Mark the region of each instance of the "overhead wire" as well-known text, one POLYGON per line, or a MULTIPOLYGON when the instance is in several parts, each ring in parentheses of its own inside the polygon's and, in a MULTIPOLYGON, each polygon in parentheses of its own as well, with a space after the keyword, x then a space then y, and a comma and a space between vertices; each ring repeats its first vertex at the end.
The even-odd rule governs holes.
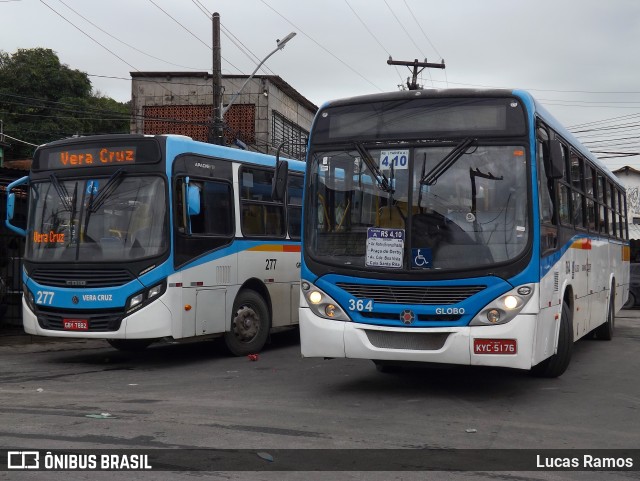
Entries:
POLYGON ((11 136, 4 133, 3 136, 15 141, 28 145, 36 147, 40 146, 39 145, 28 142, 11 136))
MULTIPOLYGON (((206 43, 174 17, 161 7, 153 0, 147 0, 151 3, 172 20, 197 40, 210 50, 213 50, 212 46, 206 43)), ((221 56, 222 59, 238 71, 242 71, 240 69, 223 56, 221 56)))
MULTIPOLYGON (((373 32, 369 28, 362 18, 358 14, 349 2, 348 0, 344 0, 347 5, 369 34, 376 42, 387 54, 391 58, 392 56, 388 49, 387 49, 373 32)), ((400 79, 401 85, 404 80, 397 66, 393 65, 394 68, 400 79)))
MULTIPOLYGON (((49 5, 43 0, 40 0, 40 2, 72 26, 108 52, 120 60, 134 70, 139 72, 139 70, 107 47, 76 25, 49 5)), ((161 86, 166 90, 173 95, 180 97, 186 98, 189 103, 191 102, 190 98, 176 94, 166 87, 161 86)))
POLYGON ((422 27, 420 23, 416 17, 413 11, 409 5, 406 0, 402 0, 419 28, 427 41, 441 60, 443 60, 442 56, 437 49, 422 27))
MULTIPOLYGON (((409 39, 420 53, 425 60, 428 57, 424 53, 419 45, 415 41, 412 36, 405 27, 387 1, 388 0, 383 0, 388 9, 391 13, 395 19, 398 24, 405 33, 409 39)), ((431 83, 432 88, 433 86, 433 81, 430 69, 427 70, 431 83)))
POLYGON ((70 10, 88 23, 106 35, 120 43, 148 57, 162 62, 171 65, 192 70, 201 70, 196 68, 174 63, 158 57, 143 51, 132 45, 113 35, 74 9, 62 0, 57 0, 70 10))
POLYGON ((263 4, 299 31, 307 38, 331 56, 368 83, 374 87, 378 90, 382 92, 383 90, 369 79, 335 54, 312 37, 303 30, 282 14, 272 6, 268 4, 265 0, 260 0, 263 4))

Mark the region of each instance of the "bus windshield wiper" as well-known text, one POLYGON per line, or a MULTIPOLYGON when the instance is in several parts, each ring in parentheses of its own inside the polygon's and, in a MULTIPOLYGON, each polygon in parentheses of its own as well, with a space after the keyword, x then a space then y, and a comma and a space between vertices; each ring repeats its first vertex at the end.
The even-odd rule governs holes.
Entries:
POLYGON ((451 166, 455 164, 460 157, 465 154, 468 147, 478 139, 469 137, 464 139, 451 150, 437 165, 424 175, 420 181, 420 185, 432 185, 436 183, 440 176, 442 176, 451 166))
POLYGON ((389 193, 393 193, 393 189, 388 179, 377 166, 375 160, 371 156, 364 146, 359 142, 354 143, 356 149, 361 156, 367 167, 371 171, 375 178, 378 184, 385 192, 389 193))
POLYGON ((49 177, 51 183, 54 187, 59 197, 63 207, 65 210, 71 212, 73 207, 70 205, 69 196, 68 192, 64 186, 60 184, 57 177, 55 173, 51 173, 49 177))
POLYGON ((105 185, 100 191, 97 196, 93 196, 94 189, 92 187, 87 209, 89 213, 96 212, 104 203, 111 194, 115 191, 122 181, 125 175, 125 171, 123 169, 119 169, 111 176, 105 185))

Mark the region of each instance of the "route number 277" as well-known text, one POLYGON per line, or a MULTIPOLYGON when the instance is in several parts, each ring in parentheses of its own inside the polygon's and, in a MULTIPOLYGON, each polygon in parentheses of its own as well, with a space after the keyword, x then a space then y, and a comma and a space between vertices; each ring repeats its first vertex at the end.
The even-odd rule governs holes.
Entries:
POLYGON ((265 259, 266 263, 266 267, 265 270, 275 270, 276 268, 277 259, 265 259))
POLYGON ((48 291, 37 291, 36 294, 36 304, 40 304, 51 305, 54 297, 54 292, 48 291))

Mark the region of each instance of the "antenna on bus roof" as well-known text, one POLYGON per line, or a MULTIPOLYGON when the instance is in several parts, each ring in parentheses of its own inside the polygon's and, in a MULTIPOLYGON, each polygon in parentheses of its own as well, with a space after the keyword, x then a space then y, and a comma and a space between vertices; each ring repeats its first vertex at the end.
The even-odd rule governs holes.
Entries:
POLYGON ((442 59, 441 63, 429 63, 426 58, 423 62, 419 62, 416 58, 413 62, 407 61, 394 61, 391 56, 390 56, 386 63, 389 65, 401 65, 409 67, 413 67, 413 72, 411 82, 407 78, 407 86, 409 90, 418 90, 417 77, 420 72, 426 68, 433 68, 446 69, 444 59, 442 59), (419 66, 421 68, 418 70, 419 66))

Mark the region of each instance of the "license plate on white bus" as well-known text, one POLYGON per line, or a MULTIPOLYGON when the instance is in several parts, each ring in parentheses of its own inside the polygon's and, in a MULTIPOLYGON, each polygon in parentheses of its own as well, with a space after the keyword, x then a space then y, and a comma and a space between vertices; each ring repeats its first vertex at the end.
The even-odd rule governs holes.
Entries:
POLYGON ((474 354, 517 354, 517 339, 474 339, 474 354))
POLYGON ((63 324, 64 330, 79 331, 88 331, 88 320, 82 319, 63 319, 63 324))

